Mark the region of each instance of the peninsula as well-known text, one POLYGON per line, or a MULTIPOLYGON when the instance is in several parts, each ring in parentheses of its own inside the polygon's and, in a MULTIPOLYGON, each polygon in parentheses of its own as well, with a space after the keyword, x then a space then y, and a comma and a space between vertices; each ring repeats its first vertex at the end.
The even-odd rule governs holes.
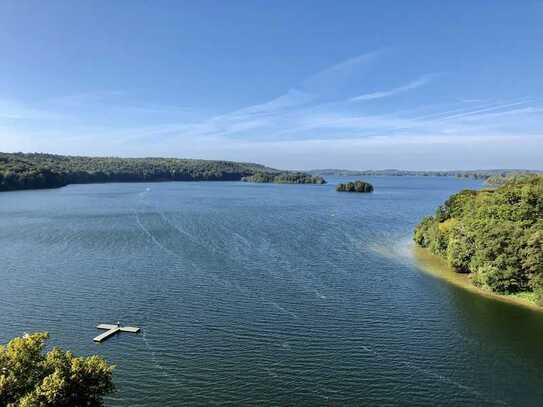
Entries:
POLYGON ((538 304, 543 306, 543 175, 526 175, 513 177, 495 189, 486 189, 479 191, 465 190, 453 195, 437 209, 435 215, 424 218, 415 229, 414 240, 416 244, 445 259, 456 272, 469 274, 472 282, 475 286, 497 294, 519 295, 538 304))

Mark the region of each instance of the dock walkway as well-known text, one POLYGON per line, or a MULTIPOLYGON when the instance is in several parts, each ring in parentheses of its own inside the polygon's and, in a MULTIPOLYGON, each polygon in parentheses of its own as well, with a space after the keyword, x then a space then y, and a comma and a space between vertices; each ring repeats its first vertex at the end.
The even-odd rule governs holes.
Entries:
POLYGON ((107 331, 95 337, 92 341, 98 342, 102 342, 112 336, 120 332, 124 332, 137 333, 141 330, 137 327, 122 327, 117 324, 100 324, 96 327, 107 331))

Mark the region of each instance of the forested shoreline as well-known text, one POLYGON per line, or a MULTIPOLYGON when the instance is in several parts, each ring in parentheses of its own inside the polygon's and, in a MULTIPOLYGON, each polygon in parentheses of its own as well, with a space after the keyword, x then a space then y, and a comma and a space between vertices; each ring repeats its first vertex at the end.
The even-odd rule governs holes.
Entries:
POLYGON ((453 269, 460 273, 469 273, 472 283, 478 287, 500 294, 526 294, 539 305, 543 305, 543 176, 539 175, 514 176, 495 189, 486 189, 479 191, 465 190, 453 195, 437 209, 435 215, 424 218, 415 229, 414 236, 415 243, 444 258, 453 269))
POLYGON ((51 188, 60 187, 70 184, 89 183, 124 182, 188 181, 238 181, 245 177, 260 173, 275 175, 281 171, 258 164, 223 161, 168 158, 132 158, 67 156, 48 154, 0 153, 0 191, 51 188))
POLYGON ((509 177, 514 175, 537 174, 542 171, 519 169, 501 169, 479 170, 443 170, 439 171, 423 170, 412 170, 386 169, 380 170, 357 170, 335 169, 314 169, 306 172, 312 175, 325 176, 411 176, 426 176, 449 177, 475 179, 485 180, 489 178, 496 178, 494 179, 509 177))
POLYGON ((325 184, 326 182, 322 177, 318 176, 312 176, 308 174, 301 172, 294 172, 286 171, 288 172, 274 173, 270 173, 258 172, 253 175, 243 177, 242 181, 246 182, 263 183, 294 184, 325 184))

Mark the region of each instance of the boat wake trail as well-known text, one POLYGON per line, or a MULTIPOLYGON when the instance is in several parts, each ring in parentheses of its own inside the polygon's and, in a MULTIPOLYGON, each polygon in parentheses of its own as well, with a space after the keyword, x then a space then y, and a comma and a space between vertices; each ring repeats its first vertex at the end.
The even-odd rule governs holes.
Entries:
POLYGON ((154 366, 159 370, 163 377, 167 378, 168 380, 174 384, 179 385, 181 384, 175 377, 169 374, 163 366, 159 363, 157 358, 156 353, 152 348, 147 340, 145 330, 142 330, 142 337, 144 342, 147 349, 151 355, 154 366))
POLYGON ((142 333, 142 337, 147 349, 151 354, 153 363, 156 368, 160 370, 163 376, 168 377, 169 377, 169 375, 161 364, 158 362, 155 351, 150 346, 146 337, 145 330, 143 330, 142 333))
POLYGON ((273 301, 267 300, 263 298, 262 299, 262 300, 273 306, 273 307, 286 314, 291 316, 292 318, 297 319, 298 319, 298 315, 280 306, 280 305, 273 301))
POLYGON ((175 230, 180 234, 188 239, 192 243, 207 250, 210 250, 215 253, 220 251, 216 248, 212 246, 208 246, 199 241, 195 236, 183 229, 182 229, 174 223, 168 219, 163 211, 159 209, 158 205, 154 205, 156 211, 160 216, 165 223, 175 230))
MULTIPOLYGON (((137 226, 149 239, 152 243, 171 256, 186 263, 188 263, 196 270, 201 271, 201 268, 192 260, 184 258, 164 245, 160 241, 143 223, 139 211, 133 207, 133 211, 137 226)), ((169 227, 174 229, 181 235, 187 238, 192 243, 212 252, 214 254, 220 254, 221 250, 214 247, 209 247, 201 242, 197 241, 194 236, 174 225, 156 205, 154 205, 155 212, 158 213, 163 222, 169 227)), ((224 279, 217 273, 208 270, 205 275, 218 285, 233 288, 242 294, 249 295, 250 293, 248 289, 242 286, 235 280, 224 279)), ((257 296, 259 300, 270 305, 280 311, 290 316, 295 319, 298 319, 298 315, 282 307, 274 301, 266 298, 261 294, 257 296)), ((147 198, 147 190, 139 194, 142 204, 147 198)), ((315 289, 315 294, 320 298, 327 298, 315 289)))
POLYGON ((136 220, 137 225, 156 245, 169 254, 175 257, 178 257, 178 255, 166 247, 162 244, 160 242, 143 224, 137 211, 134 208, 134 212, 136 220))

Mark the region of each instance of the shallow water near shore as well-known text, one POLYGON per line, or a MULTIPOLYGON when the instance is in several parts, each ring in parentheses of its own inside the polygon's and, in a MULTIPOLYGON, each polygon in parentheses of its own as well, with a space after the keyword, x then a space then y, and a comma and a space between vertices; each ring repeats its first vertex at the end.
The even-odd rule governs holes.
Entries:
POLYGON ((49 331, 52 343, 82 354, 98 353, 117 366, 114 375, 118 391, 107 399, 107 406, 161 406, 227 404, 236 405, 287 405, 538 406, 543 404, 543 347, 543 313, 481 296, 421 271, 425 265, 412 254, 409 242, 414 225, 455 191, 482 186, 476 181, 429 177, 363 177, 376 187, 373 194, 335 193, 333 184, 354 178, 331 179, 325 186, 252 184, 237 182, 210 182, 73 185, 55 190, 0 193, 0 344, 24 332, 49 331), (144 328, 140 335, 122 333, 99 345, 92 342, 98 324, 119 321, 144 328))
POLYGON ((527 295, 515 294, 499 294, 477 287, 473 284, 469 275, 467 274, 455 272, 447 263, 446 261, 438 256, 433 254, 427 249, 417 247, 410 243, 408 255, 412 256, 417 265, 424 271, 438 278, 443 279, 450 283, 467 290, 494 300, 505 302, 529 308, 535 311, 543 312, 543 308, 535 303, 535 301, 527 299, 527 295))

